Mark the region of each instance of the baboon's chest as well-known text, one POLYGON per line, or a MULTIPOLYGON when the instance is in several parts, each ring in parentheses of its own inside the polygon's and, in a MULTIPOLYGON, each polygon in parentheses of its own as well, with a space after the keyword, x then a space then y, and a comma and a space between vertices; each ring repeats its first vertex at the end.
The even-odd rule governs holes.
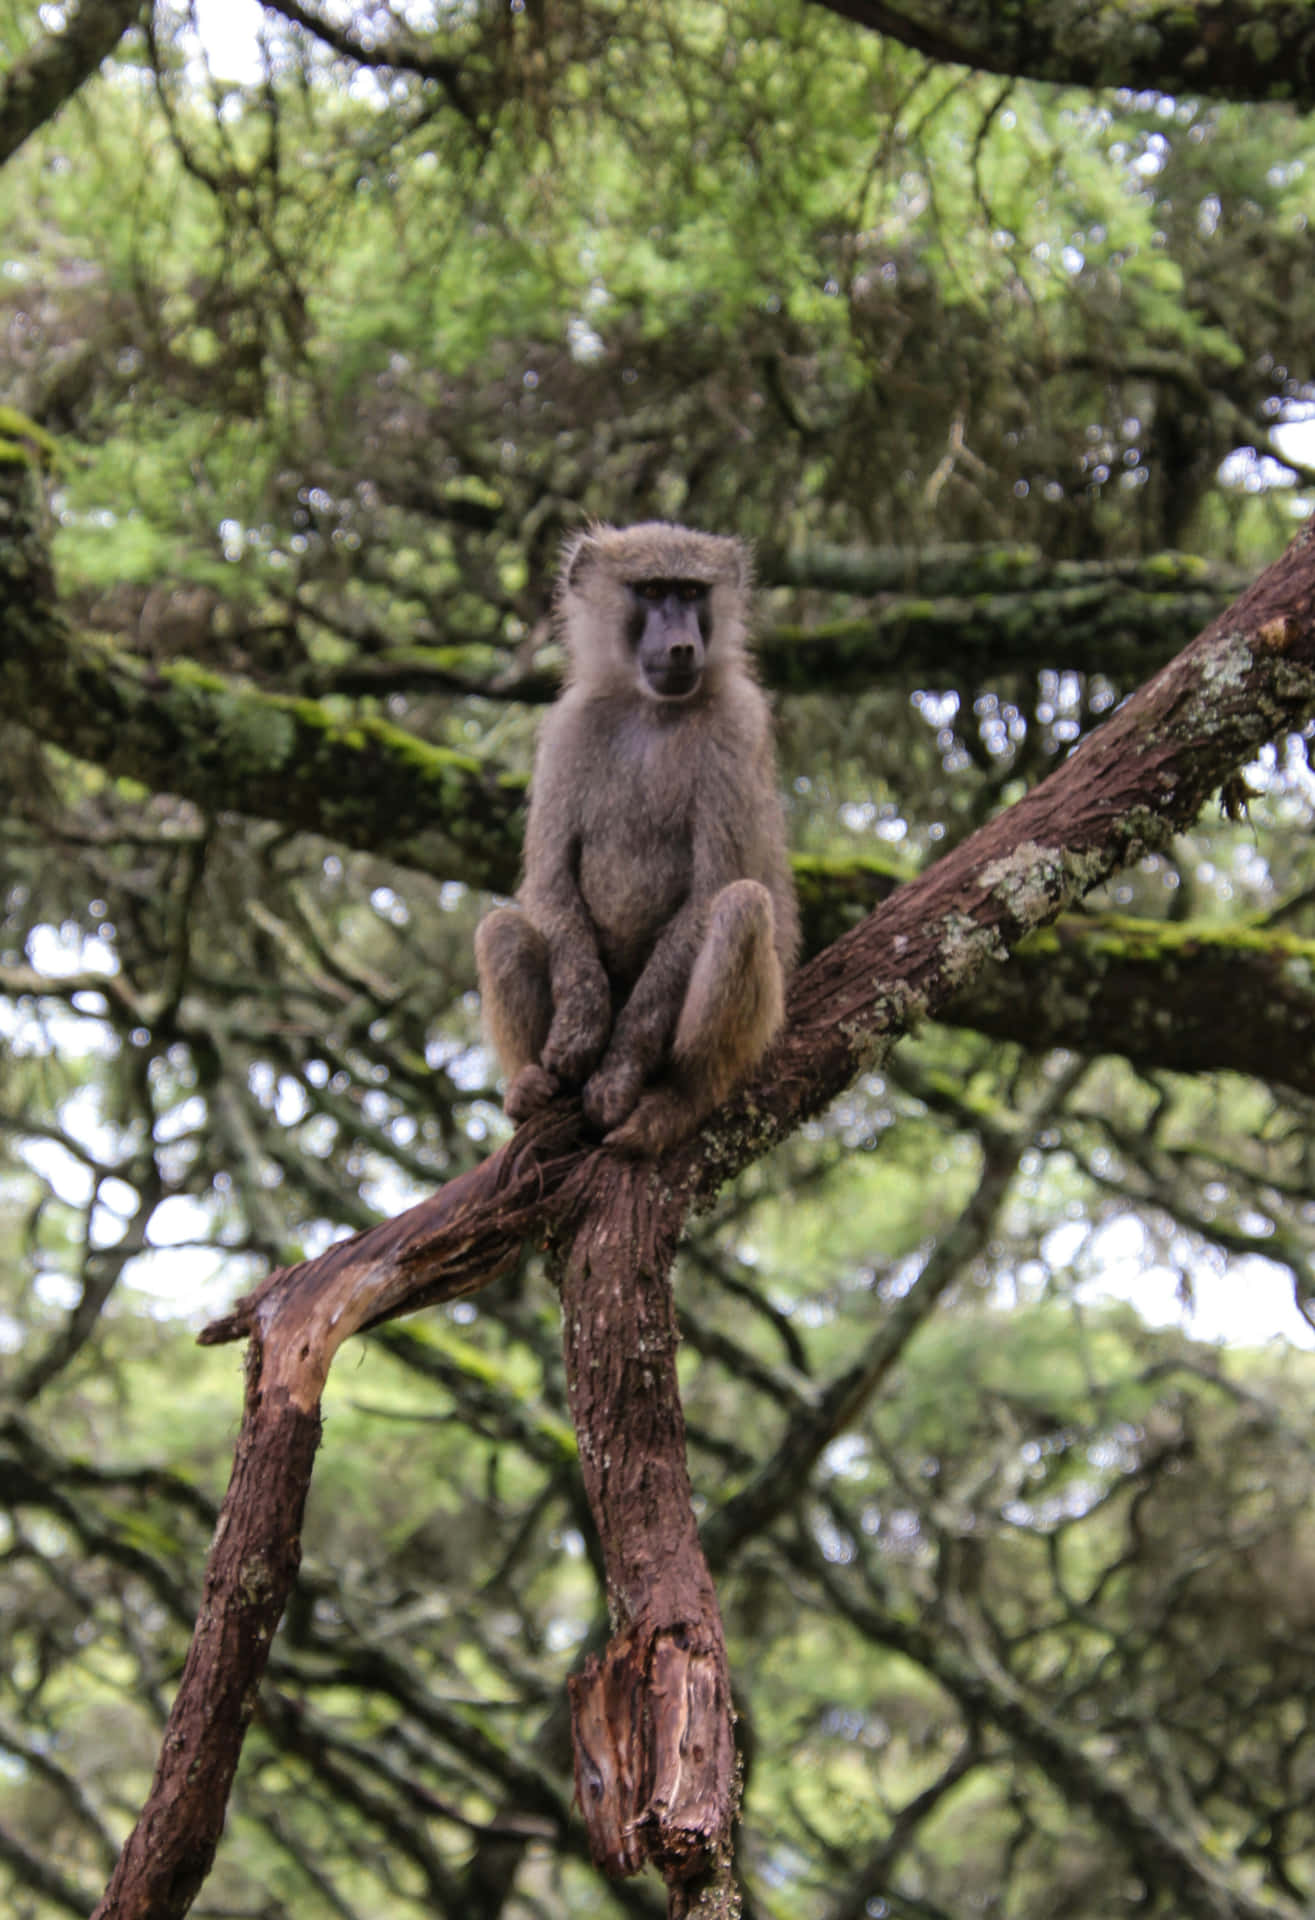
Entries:
POLYGON ((694 813, 690 771, 670 744, 660 739, 618 754, 596 788, 601 804, 586 807, 580 850, 579 883, 609 969, 622 976, 637 972, 662 929, 684 903, 690 888, 693 861, 694 813))

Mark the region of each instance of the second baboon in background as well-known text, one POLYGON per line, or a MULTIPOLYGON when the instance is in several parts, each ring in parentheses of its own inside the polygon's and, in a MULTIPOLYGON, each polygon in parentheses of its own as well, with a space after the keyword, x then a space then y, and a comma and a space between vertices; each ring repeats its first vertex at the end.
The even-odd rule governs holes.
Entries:
POLYGON ((758 1062, 782 1022, 785 981, 796 957, 799 933, 766 703, 745 656, 750 561, 741 542, 661 522, 622 529, 597 526, 569 542, 564 557, 556 605, 570 661, 566 686, 542 726, 533 776, 519 906, 490 912, 476 932, 476 953, 487 1027, 508 1077, 505 1111, 518 1122, 563 1091, 583 1087, 584 1112, 612 1146, 634 1153, 656 1154, 682 1141, 758 1062))

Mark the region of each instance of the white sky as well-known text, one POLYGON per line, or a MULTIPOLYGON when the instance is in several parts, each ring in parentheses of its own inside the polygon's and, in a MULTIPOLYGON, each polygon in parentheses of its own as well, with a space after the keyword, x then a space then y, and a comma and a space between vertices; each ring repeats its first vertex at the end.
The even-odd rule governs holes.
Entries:
POLYGON ((207 50, 216 77, 242 82, 260 79, 264 73, 258 46, 258 36, 263 20, 262 9, 256 0, 194 0, 199 36, 207 50))

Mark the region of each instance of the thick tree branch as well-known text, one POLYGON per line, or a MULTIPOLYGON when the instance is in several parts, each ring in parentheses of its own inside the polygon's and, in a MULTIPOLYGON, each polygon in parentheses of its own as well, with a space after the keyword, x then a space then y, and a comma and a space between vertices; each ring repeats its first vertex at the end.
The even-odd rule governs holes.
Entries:
MULTIPOLYGON (((403 1307, 409 1291, 410 1248, 387 1224, 388 1249, 377 1264, 339 1263, 332 1286, 314 1300, 301 1288, 282 1294, 268 1284, 243 1316, 240 1331, 251 1333, 243 1424, 205 1575, 205 1596, 145 1808, 125 1847, 95 1916, 101 1920, 180 1920, 209 1869, 222 1827, 230 1784, 272 1641, 300 1560, 299 1528, 319 1433, 319 1399, 330 1363, 346 1335, 403 1307)), ((466 1247, 447 1269, 440 1286, 444 1298, 480 1288, 505 1265, 541 1213, 541 1195, 561 1184, 562 1163, 554 1148, 571 1137, 574 1115, 547 1114, 481 1167, 449 1183, 427 1204, 425 1227, 438 1229, 449 1252, 466 1247), (506 1235, 507 1220, 519 1222, 519 1234, 506 1235)), ((369 1233, 345 1246, 377 1245, 369 1233)), ((210 1338, 237 1337, 233 1330, 211 1329, 210 1338)))
POLYGON ((1303 0, 1166 0, 1144 5, 1140 0, 1039 0, 1003 7, 994 0, 813 0, 817 4, 932 57, 990 72, 1078 87, 1143 89, 1253 101, 1272 100, 1305 108, 1315 102, 1315 20, 1303 0))
POLYGON ((768 550, 758 555, 757 576, 765 586, 793 586, 864 595, 903 593, 929 597, 974 597, 998 593, 1064 592, 1099 585, 1109 593, 1126 586, 1151 595, 1207 590, 1219 603, 1215 610, 1244 590, 1253 576, 1238 567, 1211 562, 1193 553, 1170 550, 1147 555, 1097 560, 1055 559, 1034 544, 952 543, 917 547, 808 545, 779 553, 768 550))
POLYGON ((29 597, 26 608, 11 604, 0 620, 0 696, 40 737, 107 770, 193 801, 209 811, 241 811, 321 834, 352 848, 380 851, 425 871, 511 891, 515 875, 516 816, 524 797, 525 778, 501 778, 470 757, 432 744, 380 718, 337 720, 314 702, 260 692, 183 662, 157 669, 130 655, 71 633, 48 601, 29 597))
MULTIPOLYGON (((873 599, 875 607, 808 626, 763 623, 755 648, 764 684, 781 692, 863 691, 884 680, 972 687, 1013 674, 1030 675, 1047 668, 1103 674, 1125 686, 1140 680, 1171 657, 1244 588, 1250 575, 1172 551, 1136 560, 1105 562, 1047 561, 1034 547, 981 545, 906 550, 814 547, 760 558, 759 576, 764 587, 795 587, 873 599)), ((556 697, 557 677, 536 667, 482 679, 475 665, 454 671, 452 647, 398 648, 340 665, 301 667, 291 690, 318 697, 333 692, 382 698, 401 692, 476 693, 540 705, 556 697)))
MULTIPOLYGON (((1032 546, 959 545, 924 549, 811 547, 760 557, 759 576, 764 588, 795 587, 877 601, 863 612, 805 626, 763 623, 755 649, 765 684, 779 691, 838 691, 866 689, 884 677, 977 685, 987 679, 1049 668, 1101 673, 1125 683, 1140 679, 1167 660, 1247 585, 1249 574, 1172 551, 1132 560, 1089 562, 1047 560, 1032 546)), ((302 660, 289 671, 270 666, 253 674, 271 693, 313 698, 334 694, 383 699, 394 693, 468 694, 546 705, 559 691, 558 675, 537 665, 489 670, 487 644, 453 642, 387 646, 334 665, 302 660)), ((172 655, 205 657, 217 608, 214 598, 180 586, 166 601, 172 655)), ((131 607, 111 621, 112 631, 132 637, 137 631, 131 607)), ((71 644, 52 628, 51 645, 71 644)), ((85 671, 94 671, 98 655, 87 654, 85 671)), ((225 615, 239 625, 240 610, 228 607, 225 615)), ((90 613, 107 615, 103 603, 91 603, 90 613)), ((313 608, 295 609, 315 621, 313 608)), ((100 655, 107 670, 115 654, 100 655)))
POLYGON ((605 1164, 598 1178, 612 1190, 596 1194, 560 1271, 567 1379, 585 1486, 604 1550, 613 1638, 601 1660, 591 1655, 570 1683, 577 1789, 596 1862, 612 1875, 632 1874, 650 1858, 676 1887, 713 1861, 714 1871, 729 1861, 729 1835, 738 1804, 729 1673, 716 1594, 699 1540, 685 1458, 684 1425, 676 1374, 677 1320, 668 1276, 684 1212, 667 1204, 645 1165, 605 1164))
POLYGON ((648 1353, 649 1312, 623 1310, 633 1287, 665 1315, 666 1264, 688 1210, 878 1059, 903 1029, 939 1007, 1028 932, 1045 924, 1131 855, 1190 822, 1213 787, 1276 731, 1302 723, 1315 708, 1315 535, 1308 526, 1240 601, 1123 707, 1048 780, 809 963, 793 983, 787 1029, 761 1076, 723 1109, 694 1143, 656 1164, 633 1167, 580 1145, 577 1104, 560 1103, 525 1126, 492 1159, 394 1220, 270 1279, 205 1337, 252 1339, 247 1406, 234 1475, 207 1570, 207 1598, 148 1802, 98 1913, 161 1920, 180 1913, 214 1849, 251 1701, 296 1567, 296 1526, 309 1478, 321 1384, 347 1334, 427 1303, 478 1288, 514 1260, 527 1233, 550 1234, 564 1261, 567 1353, 584 1454, 595 1449, 591 1490, 607 1546, 610 1584, 622 1626, 576 1733, 584 1783, 598 1755, 590 1737, 601 1716, 616 1784, 585 1796, 592 1841, 603 1858, 615 1847, 617 1809, 632 1807, 635 1849, 664 1867, 674 1913, 684 1910, 686 1869, 717 1871, 730 1835, 708 1830, 706 1808, 725 1822, 735 1801, 725 1741, 724 1649, 692 1523, 677 1527, 663 1590, 682 1596, 670 1607, 649 1589, 633 1538, 614 1515, 607 1457, 644 1449, 664 1530, 686 1492, 678 1401, 657 1417, 657 1387, 628 1395, 622 1386, 668 1371, 669 1337, 648 1353), (698 1779, 670 1773, 673 1699, 699 1734, 698 1779), (581 1372, 605 1362, 590 1339, 604 1325, 617 1392, 595 1391, 581 1372))
POLYGON ((8 159, 36 129, 54 116, 112 52, 124 34, 144 12, 143 0, 82 0, 72 20, 62 31, 46 35, 0 75, 0 163, 8 159))
POLYGON ((1138 1067, 1186 1072, 1235 1071, 1315 1097, 1315 944, 1277 931, 1072 915, 1026 940, 1005 967, 988 967, 941 1011, 941 1018, 1036 1050, 1059 1045, 1088 1055, 1106 1052, 1122 1055, 1138 1067))
POLYGON ((1130 581, 1103 567, 1090 578, 1016 591, 990 591, 925 598, 912 591, 884 596, 872 610, 807 627, 780 626, 764 630, 757 647, 765 683, 782 691, 860 691, 885 680, 975 689, 1012 675, 1030 676, 1046 668, 1103 674, 1126 687, 1176 653, 1239 589, 1207 575, 1193 585, 1175 555, 1173 573, 1157 584, 1147 571, 1130 581))
MULTIPOLYGON (((1146 920, 1110 913, 1068 913, 1022 942, 1005 965, 988 966, 937 1012, 937 1019, 1036 1050, 1059 1046, 1084 1055, 1120 1054, 1142 1068, 1190 1072, 1235 1071, 1309 1096, 1315 1087, 1315 943, 1275 927, 1223 926, 1215 922, 1146 920)), ((873 856, 839 861, 800 855, 793 860, 806 953, 818 952, 908 880, 893 865, 873 856)), ((36 979, 29 969, 13 976, 36 979)))
MULTIPOLYGON (((160 666, 74 631, 56 608, 48 564, 24 517, 0 502, 0 697, 38 736, 72 755, 214 811, 248 812, 479 887, 510 892, 515 880, 525 779, 424 740, 381 718, 338 719, 312 700, 264 691, 181 661, 160 666)), ((1045 568, 1027 549, 933 551, 920 562, 900 554, 821 550, 791 559, 792 576, 840 590, 884 592, 901 570, 910 584, 868 613, 810 629, 768 629, 759 648, 765 679, 780 690, 857 689, 886 679, 930 675, 937 684, 978 685, 1005 672, 1067 666, 1139 679, 1216 612, 1237 581, 1180 555, 1092 570, 1080 564, 1045 568), (959 591, 926 598, 953 582, 959 591)), ((422 657, 399 665, 400 684, 425 683, 422 657)), ((538 699, 553 690, 546 678, 515 691, 538 699)))
MULTIPOLYGON (((1207 922, 1171 922, 1082 913, 1062 916, 1049 929, 1022 942, 1006 966, 989 966, 939 1010, 936 1018, 1035 1050, 1059 1046, 1084 1055, 1121 1054, 1140 1068, 1192 1072, 1234 1071, 1309 1096, 1315 1091, 1315 943, 1273 927, 1229 927, 1207 922)), ((793 860, 807 954, 819 952, 910 878, 875 855, 836 860, 800 855, 793 860)), ((110 999, 128 1025, 149 1024, 154 1009, 131 995, 123 976, 95 972, 51 976, 29 965, 0 966, 0 994, 73 1007, 88 992, 110 999)), ((207 1001, 184 994, 174 1015, 178 1036, 193 1045, 210 1032, 214 1012, 207 1001)))

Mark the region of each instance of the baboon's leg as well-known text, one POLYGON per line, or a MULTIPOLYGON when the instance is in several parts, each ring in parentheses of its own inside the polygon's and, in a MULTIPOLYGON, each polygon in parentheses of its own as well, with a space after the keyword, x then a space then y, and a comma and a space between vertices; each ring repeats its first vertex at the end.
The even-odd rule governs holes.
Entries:
POLYGON ((607 1144, 635 1154, 660 1154, 689 1136, 702 1120, 759 1061, 782 1023, 784 1007, 784 979, 774 944, 774 920, 770 893, 758 882, 743 880, 729 884, 713 899, 704 940, 692 969, 673 1042, 671 1063, 658 1084, 641 1098, 630 1117, 607 1136, 607 1144))
POLYGON ((474 943, 485 1027, 508 1080, 503 1109, 516 1124, 549 1102, 560 1089, 556 1077, 538 1065, 552 1015, 547 943, 521 910, 509 907, 492 910, 478 925, 474 943))

